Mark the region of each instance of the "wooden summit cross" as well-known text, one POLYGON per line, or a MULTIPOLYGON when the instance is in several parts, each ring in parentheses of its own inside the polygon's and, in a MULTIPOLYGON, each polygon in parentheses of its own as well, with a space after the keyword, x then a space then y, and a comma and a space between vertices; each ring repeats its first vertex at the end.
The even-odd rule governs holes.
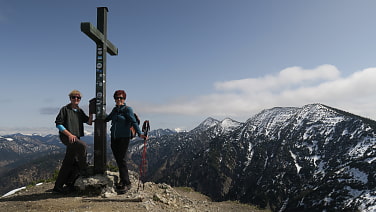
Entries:
POLYGON ((97 7, 97 29, 91 23, 87 22, 81 22, 81 31, 83 32, 96 43, 96 113, 96 119, 94 125, 94 174, 103 174, 106 169, 106 149, 107 131, 105 119, 106 115, 106 55, 107 51, 110 55, 118 55, 118 49, 111 42, 107 40, 107 17, 108 7, 97 7))

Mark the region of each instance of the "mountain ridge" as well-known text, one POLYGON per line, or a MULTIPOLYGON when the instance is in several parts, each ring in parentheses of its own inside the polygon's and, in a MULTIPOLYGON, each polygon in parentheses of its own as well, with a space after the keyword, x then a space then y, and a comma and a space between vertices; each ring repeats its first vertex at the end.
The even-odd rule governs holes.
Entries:
MULTIPOLYGON (((320 103, 316 103, 298 107, 276 107, 264 110, 243 122, 238 122, 229 118, 219 121, 210 117, 206 119, 198 126, 191 131, 175 133, 168 130, 158 132, 148 140, 147 145, 148 168, 146 177, 151 181, 159 183, 167 183, 173 186, 184 186, 191 187, 217 201, 230 200, 237 200, 244 203, 253 204, 276 211, 337 210, 358 210, 369 211, 376 210, 376 174, 374 169, 376 161, 376 122, 320 103)), ((130 167, 136 171, 141 161, 141 152, 143 140, 134 139, 129 146, 130 167)))
POLYGON ((324 210, 332 208, 363 209, 375 205, 375 183, 372 177, 376 172, 371 168, 374 163, 376 155, 375 149, 375 131, 371 126, 376 122, 343 113, 321 104, 310 104, 300 108, 290 107, 285 108, 280 107, 264 110, 233 129, 230 133, 223 133, 219 128, 220 123, 210 119, 210 124, 202 124, 207 127, 200 131, 195 130, 185 134, 180 134, 161 140, 157 138, 149 141, 149 156, 158 162, 149 163, 150 178, 158 182, 165 182, 175 185, 184 185, 191 186, 216 200, 231 199, 258 205, 262 207, 269 207, 276 212, 282 208, 286 211, 293 210, 309 210, 315 208, 324 210), (332 193, 329 188, 335 189, 336 193, 332 193), (343 182, 332 185, 333 182, 343 182), (364 176, 368 176, 366 181, 364 176))

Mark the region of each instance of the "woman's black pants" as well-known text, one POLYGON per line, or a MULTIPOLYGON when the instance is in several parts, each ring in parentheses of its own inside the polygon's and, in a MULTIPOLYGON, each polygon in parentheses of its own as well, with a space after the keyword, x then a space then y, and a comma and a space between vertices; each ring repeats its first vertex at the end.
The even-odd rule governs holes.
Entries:
POLYGON ((130 140, 130 139, 131 138, 128 137, 124 138, 111 138, 111 148, 118 167, 119 171, 120 184, 126 185, 130 185, 131 183, 129 177, 128 169, 126 161, 127 153, 130 140))

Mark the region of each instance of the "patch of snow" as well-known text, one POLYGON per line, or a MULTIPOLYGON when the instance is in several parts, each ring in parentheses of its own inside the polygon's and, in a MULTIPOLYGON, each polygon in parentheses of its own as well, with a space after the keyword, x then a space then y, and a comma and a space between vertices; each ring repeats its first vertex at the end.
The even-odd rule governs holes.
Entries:
POLYGON ((253 156, 252 145, 253 144, 249 143, 248 150, 247 149, 246 159, 247 159, 244 164, 245 166, 243 170, 244 172, 245 170, 249 165, 251 161, 253 156))
POLYGON ((365 163, 366 162, 370 164, 374 161, 376 160, 376 157, 372 158, 369 158, 365 159, 365 163))
POLYGON ((371 138, 367 137, 358 142, 357 144, 354 148, 350 149, 349 154, 349 156, 356 158, 358 158, 363 157, 365 152, 370 148, 372 148, 372 146, 376 144, 376 138, 371 138))
POLYGON ((186 132, 186 130, 179 128, 175 128, 174 130, 179 133, 180 132, 186 132))
POLYGON ((314 156, 305 157, 306 160, 313 161, 314 166, 317 167, 318 166, 317 161, 321 159, 321 156, 317 155, 312 155, 314 156))
POLYGON ((365 173, 356 168, 350 168, 352 169, 348 170, 349 173, 354 179, 359 181, 365 184, 368 182, 368 175, 365 173))
POLYGON ((334 199, 330 197, 325 197, 323 201, 325 202, 325 205, 329 205, 333 200, 334 202, 334 199))
POLYGON ((294 159, 295 165, 297 169, 297 173, 299 173, 302 167, 302 166, 299 165, 296 160, 296 155, 291 152, 293 151, 289 151, 293 159, 294 159))
POLYGON ((361 204, 359 210, 365 212, 375 212, 376 210, 376 198, 375 191, 371 192, 368 191, 368 192, 364 194, 360 197, 361 201, 361 204))
POLYGON ((321 174, 325 174, 325 167, 327 167, 326 163, 324 161, 320 161, 320 163, 319 163, 315 172, 315 175, 317 175, 321 173, 321 174))
POLYGON ((354 197, 359 197, 362 193, 364 191, 362 191, 355 189, 351 188, 350 186, 346 186, 345 189, 348 190, 350 195, 354 197))
MULTIPOLYGON (((17 192, 21 190, 26 189, 25 185, 24 187, 18 188, 11 191, 10 191, 2 196, 3 197, 9 196, 12 195, 17 192)), ((39 186, 43 184, 44 183, 37 183, 36 186, 39 186)))
POLYGON ((11 191, 3 195, 2 197, 4 197, 12 195, 17 192, 21 190, 26 189, 26 187, 20 187, 22 188, 18 188, 11 191))

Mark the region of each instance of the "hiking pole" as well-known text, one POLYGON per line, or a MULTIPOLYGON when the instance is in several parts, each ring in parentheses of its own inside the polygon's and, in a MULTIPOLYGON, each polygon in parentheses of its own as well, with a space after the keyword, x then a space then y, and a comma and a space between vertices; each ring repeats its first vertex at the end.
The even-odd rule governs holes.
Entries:
POLYGON ((143 188, 144 190, 144 180, 143 178, 145 177, 147 168, 146 149, 146 139, 148 132, 150 129, 149 121, 147 120, 143 122, 142 131, 146 137, 144 139, 144 144, 143 149, 141 162, 140 167, 139 180, 137 192, 139 190, 141 182, 142 180, 143 188))

